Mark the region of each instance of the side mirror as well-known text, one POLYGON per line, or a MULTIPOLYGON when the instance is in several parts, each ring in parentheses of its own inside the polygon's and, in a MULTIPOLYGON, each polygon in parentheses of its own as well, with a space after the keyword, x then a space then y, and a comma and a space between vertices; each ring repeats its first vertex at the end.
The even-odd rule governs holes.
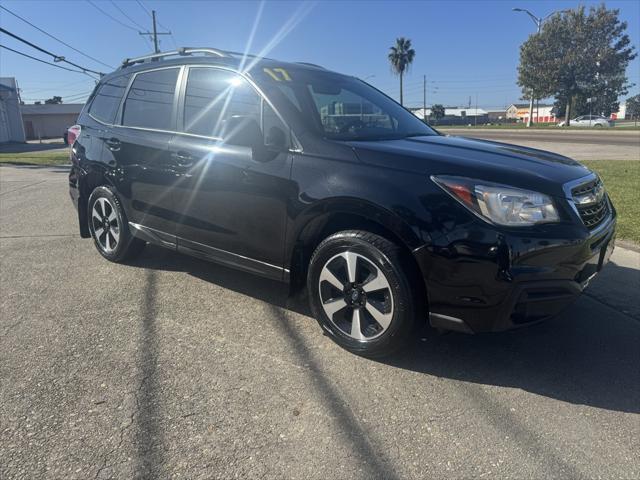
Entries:
POLYGON ((225 144, 240 146, 255 149, 263 146, 262 132, 258 123, 254 118, 245 116, 233 116, 226 120, 225 129, 225 144))
POLYGON ((265 138, 265 146, 269 149, 280 152, 287 149, 287 141, 285 132, 280 128, 273 125, 269 130, 265 138))

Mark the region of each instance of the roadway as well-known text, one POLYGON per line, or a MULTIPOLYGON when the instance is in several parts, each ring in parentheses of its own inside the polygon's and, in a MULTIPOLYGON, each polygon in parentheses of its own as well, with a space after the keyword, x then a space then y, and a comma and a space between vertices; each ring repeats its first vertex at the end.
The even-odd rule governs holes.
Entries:
POLYGON ((565 130, 541 129, 537 130, 462 128, 442 128, 442 132, 452 135, 483 139, 526 146, 556 152, 580 160, 640 160, 640 131, 634 130, 630 131, 608 130, 565 130))

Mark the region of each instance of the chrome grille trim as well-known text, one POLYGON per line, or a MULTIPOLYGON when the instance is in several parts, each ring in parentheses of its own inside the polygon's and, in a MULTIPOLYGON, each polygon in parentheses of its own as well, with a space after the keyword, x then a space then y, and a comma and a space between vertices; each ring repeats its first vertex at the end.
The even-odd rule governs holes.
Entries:
POLYGON ((603 185, 600 179, 596 174, 592 173, 590 175, 568 183, 563 186, 565 195, 573 209, 587 229, 594 230, 604 222, 611 214, 611 206, 603 185))

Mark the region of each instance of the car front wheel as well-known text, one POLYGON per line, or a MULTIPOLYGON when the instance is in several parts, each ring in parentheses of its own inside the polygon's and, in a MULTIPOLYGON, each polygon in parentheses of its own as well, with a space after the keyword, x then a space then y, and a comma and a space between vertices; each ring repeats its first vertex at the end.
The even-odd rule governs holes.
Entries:
POLYGON ((307 279, 307 284, 312 312, 321 326, 335 342, 351 352, 368 357, 381 357, 393 353, 405 344, 415 324, 416 308, 416 294, 411 282, 407 262, 398 246, 383 237, 364 231, 343 231, 330 236, 319 245, 312 256, 307 279))

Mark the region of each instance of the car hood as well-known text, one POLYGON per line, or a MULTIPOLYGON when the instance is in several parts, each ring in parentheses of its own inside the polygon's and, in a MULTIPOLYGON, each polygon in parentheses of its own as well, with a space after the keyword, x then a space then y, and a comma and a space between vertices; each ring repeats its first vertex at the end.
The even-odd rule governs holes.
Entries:
POLYGON ((431 175, 457 175, 532 189, 549 194, 563 196, 562 184, 588 175, 590 171, 578 162, 567 157, 549 152, 515 145, 461 137, 433 135, 394 140, 372 141, 355 141, 347 142, 354 150, 361 161, 368 164, 431 175))

